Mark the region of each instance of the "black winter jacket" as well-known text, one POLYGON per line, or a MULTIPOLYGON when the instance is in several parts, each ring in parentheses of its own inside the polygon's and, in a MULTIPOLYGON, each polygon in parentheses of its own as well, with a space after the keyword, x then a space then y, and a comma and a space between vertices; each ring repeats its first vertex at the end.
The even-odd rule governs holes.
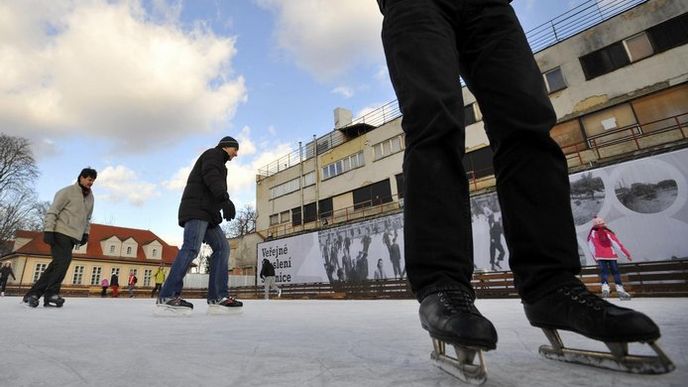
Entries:
POLYGON ((275 276, 275 269, 273 265, 268 261, 264 260, 260 274, 260 278, 275 276))
POLYGON ((228 200, 227 187, 227 169, 225 165, 229 158, 226 152, 221 148, 216 147, 206 150, 197 160, 189 175, 181 200, 178 216, 179 225, 183 227, 186 222, 193 219, 207 221, 211 227, 219 225, 222 221, 220 210, 224 202, 228 200))

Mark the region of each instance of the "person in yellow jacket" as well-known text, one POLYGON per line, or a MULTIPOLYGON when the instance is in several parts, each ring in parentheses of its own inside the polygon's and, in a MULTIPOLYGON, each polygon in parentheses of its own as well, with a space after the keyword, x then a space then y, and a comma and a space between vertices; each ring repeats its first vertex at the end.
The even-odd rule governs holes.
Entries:
POLYGON ((156 272, 154 274, 155 285, 153 289, 151 295, 152 299, 155 295, 156 291, 158 291, 159 292, 166 278, 166 274, 163 268, 163 267, 162 263, 158 268, 156 272))

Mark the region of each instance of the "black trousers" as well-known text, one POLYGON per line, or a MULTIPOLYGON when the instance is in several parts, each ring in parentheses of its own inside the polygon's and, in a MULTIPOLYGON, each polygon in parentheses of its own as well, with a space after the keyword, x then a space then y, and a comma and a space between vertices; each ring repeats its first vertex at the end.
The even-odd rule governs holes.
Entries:
POLYGON ((502 211, 504 231, 517 288, 524 301, 532 302, 563 283, 576 282, 575 276, 580 270, 575 231, 569 200, 569 184, 566 160, 559 146, 548 135, 557 119, 546 93, 543 80, 519 22, 507 0, 386 0, 382 38, 391 79, 403 114, 402 125, 406 138, 403 170, 405 179, 404 231, 406 268, 411 286, 419 300, 436 291, 463 287, 472 290, 470 283, 473 270, 473 250, 468 182, 462 162, 465 152, 464 104, 458 76, 463 78, 478 102, 493 152, 498 195, 502 211))
POLYGON ((61 288, 61 284, 69 267, 72 257, 72 249, 74 248, 76 241, 70 237, 56 232, 55 235, 55 242, 51 247, 52 261, 36 282, 26 294, 33 294, 39 297, 43 295, 49 297, 59 293, 61 288))

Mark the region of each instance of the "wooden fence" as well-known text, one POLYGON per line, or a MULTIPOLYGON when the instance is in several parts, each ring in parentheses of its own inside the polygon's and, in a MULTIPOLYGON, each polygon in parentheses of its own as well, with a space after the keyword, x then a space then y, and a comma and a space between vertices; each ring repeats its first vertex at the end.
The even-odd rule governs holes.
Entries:
MULTIPOLYGON (((688 259, 618 264, 624 287, 631 295, 645 297, 688 297, 688 259)), ((356 283, 335 283, 281 284, 282 299, 413 299, 414 297, 406 280, 370 280, 356 283)), ((514 286, 512 273, 508 271, 497 272, 475 273, 472 282, 478 298, 517 298, 518 294, 514 286)), ((96 286, 63 285, 61 293, 65 296, 99 297, 101 288, 96 286)), ((592 292, 600 293, 599 269, 595 266, 585 266, 579 277, 592 292)), ((230 294, 240 299, 261 299, 264 294, 263 286, 230 287, 230 294)), ((184 298, 206 298, 207 289, 184 289, 184 298)), ((25 293, 29 286, 7 285, 6 295, 16 295, 25 293)), ((134 294, 135 297, 150 297, 151 287, 137 287, 134 294)), ((128 297, 127 288, 121 288, 120 297, 128 297)), ((608 283, 613 283, 611 276, 608 283)), ((273 291, 271 298, 276 297, 273 291)))

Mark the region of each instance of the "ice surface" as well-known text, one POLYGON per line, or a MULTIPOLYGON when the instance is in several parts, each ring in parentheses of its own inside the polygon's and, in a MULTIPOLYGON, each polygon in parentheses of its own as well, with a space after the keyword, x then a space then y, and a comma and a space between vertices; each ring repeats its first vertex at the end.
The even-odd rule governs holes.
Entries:
MULTIPOLYGON (((226 316, 208 315, 205 300, 191 300, 196 307, 191 317, 153 317, 154 300, 150 299, 68 298, 62 309, 40 307, 32 309, 22 306, 18 297, 3 297, 0 301, 0 386, 459 386, 464 385, 430 364, 431 340, 420 326, 417 315, 418 303, 412 300, 347 301, 299 300, 246 300, 243 314, 226 316)), ((678 368, 667 375, 634 375, 547 360, 538 355, 538 347, 546 342, 544 333, 528 324, 518 300, 477 300, 477 306, 496 326, 499 336, 498 349, 485 354, 489 376, 485 386, 683 386, 687 380, 688 298, 637 298, 621 304, 645 312, 659 324, 662 332, 661 346, 678 368)), ((603 345, 570 333, 561 333, 565 345, 605 350, 603 345)), ((634 344, 630 352, 651 353, 634 344)))

